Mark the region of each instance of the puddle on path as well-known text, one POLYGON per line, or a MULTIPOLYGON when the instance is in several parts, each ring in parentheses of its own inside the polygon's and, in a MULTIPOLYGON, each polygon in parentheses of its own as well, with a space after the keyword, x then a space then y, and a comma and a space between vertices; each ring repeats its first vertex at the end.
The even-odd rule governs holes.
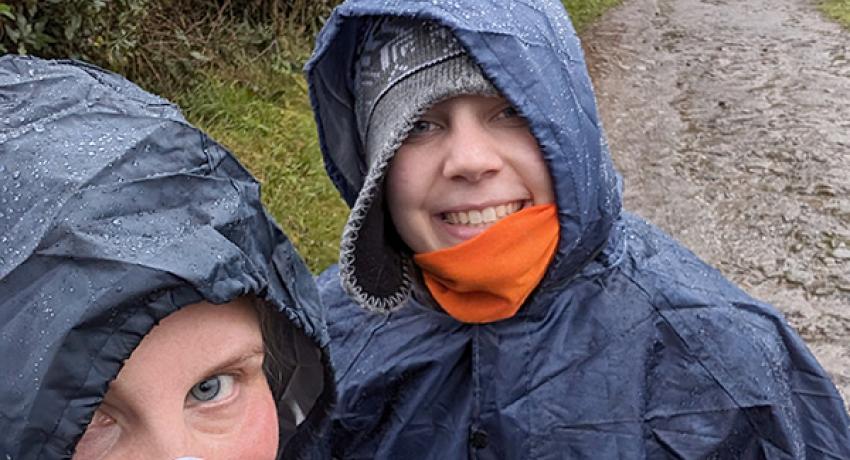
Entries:
POLYGON ((779 307, 830 372, 850 405, 850 33, 823 18, 808 0, 627 0, 582 35, 614 161, 626 179, 625 207, 661 226, 752 294, 779 307))

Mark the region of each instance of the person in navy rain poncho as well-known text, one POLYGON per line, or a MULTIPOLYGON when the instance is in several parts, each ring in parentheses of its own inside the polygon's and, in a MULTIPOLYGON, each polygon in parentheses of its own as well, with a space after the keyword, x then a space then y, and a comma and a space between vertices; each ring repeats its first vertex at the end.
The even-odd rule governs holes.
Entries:
POLYGON ((118 75, 76 61, 50 61, 10 55, 0 58, 0 363, 0 460, 172 459, 192 455, 206 460, 300 458, 328 421, 335 396, 324 316, 313 279, 287 238, 261 205, 259 184, 232 154, 188 123, 173 104, 147 93, 118 75))
POLYGON ((621 209, 622 183, 611 162, 579 41, 561 3, 554 1, 400 1, 351 0, 336 8, 320 34, 306 71, 327 172, 353 210, 342 236, 340 263, 318 277, 320 292, 328 309, 332 355, 340 396, 326 444, 316 455, 350 459, 444 459, 682 458, 755 459, 850 458, 850 420, 837 390, 799 337, 774 308, 753 299, 660 230, 621 209))

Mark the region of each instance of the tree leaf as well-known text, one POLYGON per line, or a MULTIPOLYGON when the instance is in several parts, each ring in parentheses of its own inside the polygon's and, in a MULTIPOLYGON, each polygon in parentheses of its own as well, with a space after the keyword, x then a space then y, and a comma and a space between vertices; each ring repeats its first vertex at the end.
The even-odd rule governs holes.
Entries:
MULTIPOLYGON (((4 3, 0 3, 0 16, 3 16, 13 20, 15 19, 15 16, 12 7, 9 5, 4 3)), ((2 51, 5 52, 5 49, 2 51)))
POLYGON ((6 35, 10 36, 9 37, 13 42, 17 43, 20 38, 20 33, 18 30, 7 25, 5 28, 6 35))

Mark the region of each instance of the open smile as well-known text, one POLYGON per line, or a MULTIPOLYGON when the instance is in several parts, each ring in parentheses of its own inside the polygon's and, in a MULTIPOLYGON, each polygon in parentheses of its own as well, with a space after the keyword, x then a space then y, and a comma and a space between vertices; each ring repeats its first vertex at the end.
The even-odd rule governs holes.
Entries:
POLYGON ((450 225, 477 226, 488 226, 524 208, 528 200, 520 200, 509 202, 477 209, 473 209, 445 212, 441 214, 442 220, 450 225))

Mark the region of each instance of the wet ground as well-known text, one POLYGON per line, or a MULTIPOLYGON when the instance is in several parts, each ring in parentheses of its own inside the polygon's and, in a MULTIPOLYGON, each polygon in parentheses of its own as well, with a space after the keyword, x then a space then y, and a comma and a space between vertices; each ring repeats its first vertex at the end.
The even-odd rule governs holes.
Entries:
POLYGON ((671 233, 753 295, 777 306, 804 338, 850 403, 850 33, 820 16, 812 0, 626 0, 583 35, 602 115, 616 163, 626 179, 626 206, 671 233))

